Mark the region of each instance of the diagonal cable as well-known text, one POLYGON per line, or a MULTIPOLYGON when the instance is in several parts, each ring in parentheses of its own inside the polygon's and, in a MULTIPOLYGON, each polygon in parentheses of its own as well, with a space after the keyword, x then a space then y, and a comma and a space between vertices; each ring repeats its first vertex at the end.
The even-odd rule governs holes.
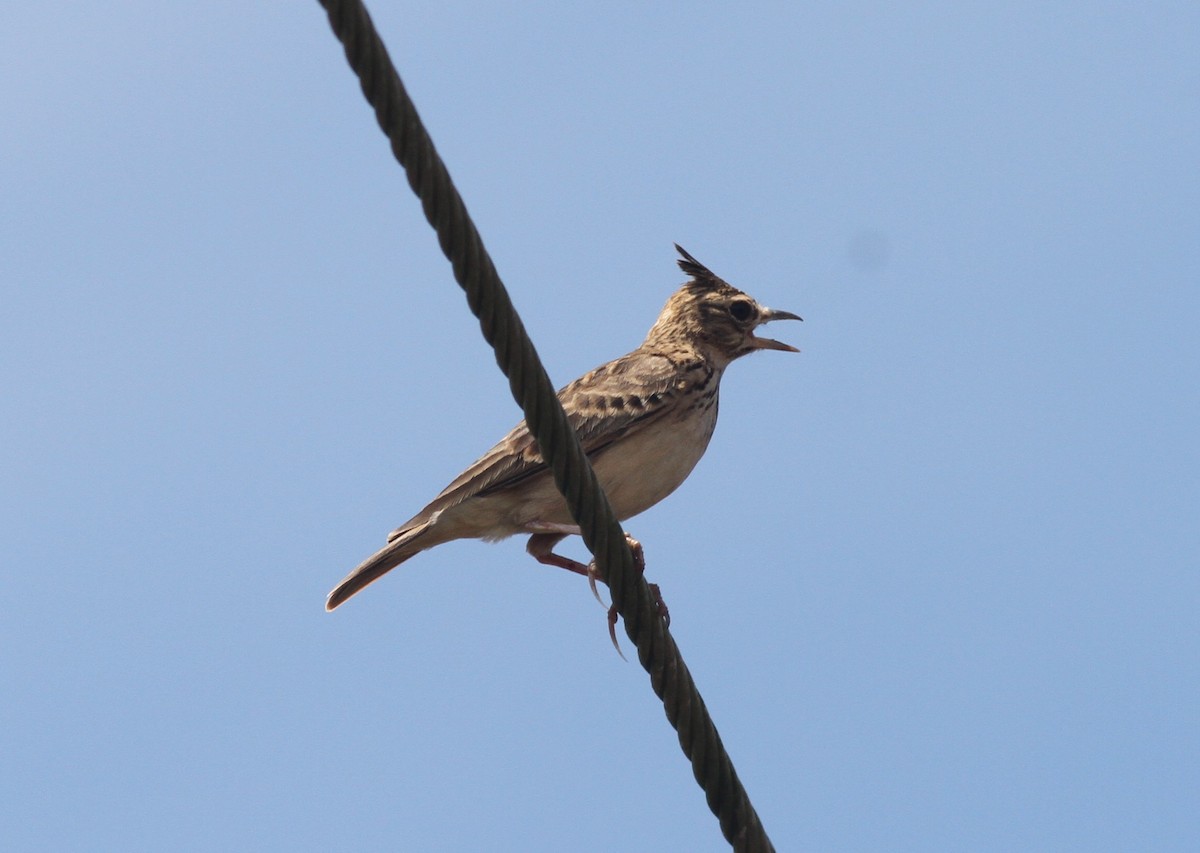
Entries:
POLYGON ((469 215, 412 103, 361 0, 321 0, 364 94, 422 206, 474 314, 519 405, 589 550, 593 553, 630 638, 687 756, 725 837, 737 851, 770 851, 774 849, 745 791, 677 647, 660 618, 647 582, 636 572, 625 536, 564 412, 548 376, 469 215))

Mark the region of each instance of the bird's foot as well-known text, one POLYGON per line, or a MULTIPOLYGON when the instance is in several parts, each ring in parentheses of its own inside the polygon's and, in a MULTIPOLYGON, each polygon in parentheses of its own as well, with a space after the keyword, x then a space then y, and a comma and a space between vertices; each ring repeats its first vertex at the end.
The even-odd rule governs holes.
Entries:
MULTIPOLYGON (((625 537, 632 554, 635 568, 639 575, 644 575, 645 566, 644 551, 639 541, 626 532, 625 537)), ((593 559, 586 567, 586 572, 591 590, 598 601, 603 605, 597 586, 597 581, 607 581, 600 575, 597 562, 593 559)))
MULTIPOLYGON (((670 620, 668 608, 662 598, 659 586, 650 582, 649 588, 654 598, 658 616, 664 620, 664 627, 669 627, 670 620)), ((607 616, 610 638, 619 655, 624 659, 626 659, 620 648, 616 634, 616 626, 618 619, 618 611, 614 603, 609 608, 607 616)))
MULTIPOLYGON (((617 653, 623 660, 627 660, 620 647, 616 632, 616 627, 618 619, 618 610, 615 602, 610 604, 607 613, 608 628, 611 640, 617 653)), ((645 566, 644 551, 639 541, 626 532, 625 537, 632 554, 635 570, 640 574, 644 574, 645 566)), ((596 587, 597 567, 594 559, 589 565, 588 579, 593 593, 597 600, 603 604, 596 587)))
MULTIPOLYGON (((645 566, 644 551, 639 541, 626 532, 625 537, 632 554, 635 568, 639 574, 644 574, 645 566)), ((591 590, 597 601, 603 605, 603 601, 598 591, 597 580, 606 580, 600 576, 596 562, 594 558, 587 566, 587 576, 591 590)), ((615 613, 615 606, 610 610, 615 613)))
MULTIPOLYGON (((603 601, 598 590, 597 581, 606 582, 594 559, 586 565, 553 552, 552 548, 568 534, 556 530, 536 533, 529 540, 527 551, 541 563, 562 568, 587 577, 590 589, 602 607, 603 601)), ((644 576, 645 568, 644 550, 640 543, 626 532, 626 539, 633 556, 634 567, 637 573, 644 576)), ((657 615, 664 620, 664 625, 669 627, 670 621, 669 612, 657 584, 649 584, 655 603, 657 615)), ((619 613, 615 604, 610 604, 607 614, 610 638, 619 655, 624 659, 616 634, 616 625, 619 613)))
MULTIPOLYGON (((627 533, 626 538, 633 557, 635 570, 639 575, 644 576, 645 568, 644 551, 640 543, 627 533)), ((657 615, 664 620, 664 626, 669 628, 670 620, 669 611, 663 599, 658 585, 651 583, 649 587, 654 600, 657 615)), ((610 638, 619 655, 624 659, 616 634, 616 626, 618 619, 618 609, 614 602, 608 609, 607 618, 609 629, 610 638)), ((594 594, 600 599, 596 585, 597 576, 596 565, 594 560, 588 567, 589 571, 588 577, 594 594)))

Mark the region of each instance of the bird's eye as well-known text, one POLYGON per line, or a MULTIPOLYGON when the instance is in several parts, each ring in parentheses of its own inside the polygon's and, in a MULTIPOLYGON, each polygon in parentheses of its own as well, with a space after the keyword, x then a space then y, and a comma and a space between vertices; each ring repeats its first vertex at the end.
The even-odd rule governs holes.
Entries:
POLYGON ((750 302, 743 300, 736 300, 729 305, 729 312, 734 319, 739 322, 746 322, 754 315, 754 309, 750 302))

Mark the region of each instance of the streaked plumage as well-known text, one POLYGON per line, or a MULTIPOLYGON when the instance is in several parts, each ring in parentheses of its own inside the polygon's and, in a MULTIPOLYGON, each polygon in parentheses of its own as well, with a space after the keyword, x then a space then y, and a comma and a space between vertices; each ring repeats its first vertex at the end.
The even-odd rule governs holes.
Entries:
MULTIPOLYGON (((757 325, 776 319, 801 319, 792 313, 767 309, 713 274, 679 246, 680 266, 692 279, 672 295, 643 343, 634 351, 589 372, 560 390, 558 396, 620 520, 624 521, 662 500, 684 481, 706 449, 717 421, 719 383, 725 367, 736 358, 761 348, 797 352, 793 347, 752 334, 757 325)), ((396 566, 421 551, 452 540, 467 538, 496 540, 520 533, 532 534, 527 548, 539 561, 581 572, 583 566, 550 550, 564 537, 578 532, 524 422, 455 479, 418 514, 390 534, 387 545, 356 568, 329 595, 326 606, 329 611, 396 566)))

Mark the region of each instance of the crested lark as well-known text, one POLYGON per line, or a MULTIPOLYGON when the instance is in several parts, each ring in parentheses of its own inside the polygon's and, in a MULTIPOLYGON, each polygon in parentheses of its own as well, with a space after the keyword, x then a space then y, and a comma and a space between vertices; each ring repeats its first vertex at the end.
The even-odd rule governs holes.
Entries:
MULTIPOLYGON (((686 478, 706 450, 717 420, 719 382, 727 365, 745 354, 764 349, 798 352, 794 347, 753 334, 758 325, 777 319, 802 319, 793 313, 766 308, 724 281, 678 246, 680 268, 692 278, 670 298, 642 344, 636 350, 591 371, 560 390, 558 396, 620 521, 645 511, 674 491, 686 478)), ((455 539, 476 538, 495 541, 519 533, 532 534, 526 550, 539 561, 591 576, 588 567, 551 551, 566 536, 579 533, 525 423, 520 424, 441 492, 430 504, 388 536, 388 544, 352 571, 328 596, 326 608, 331 610, 399 564, 422 551, 455 539)), ((610 634, 616 614, 610 612, 610 634)))

